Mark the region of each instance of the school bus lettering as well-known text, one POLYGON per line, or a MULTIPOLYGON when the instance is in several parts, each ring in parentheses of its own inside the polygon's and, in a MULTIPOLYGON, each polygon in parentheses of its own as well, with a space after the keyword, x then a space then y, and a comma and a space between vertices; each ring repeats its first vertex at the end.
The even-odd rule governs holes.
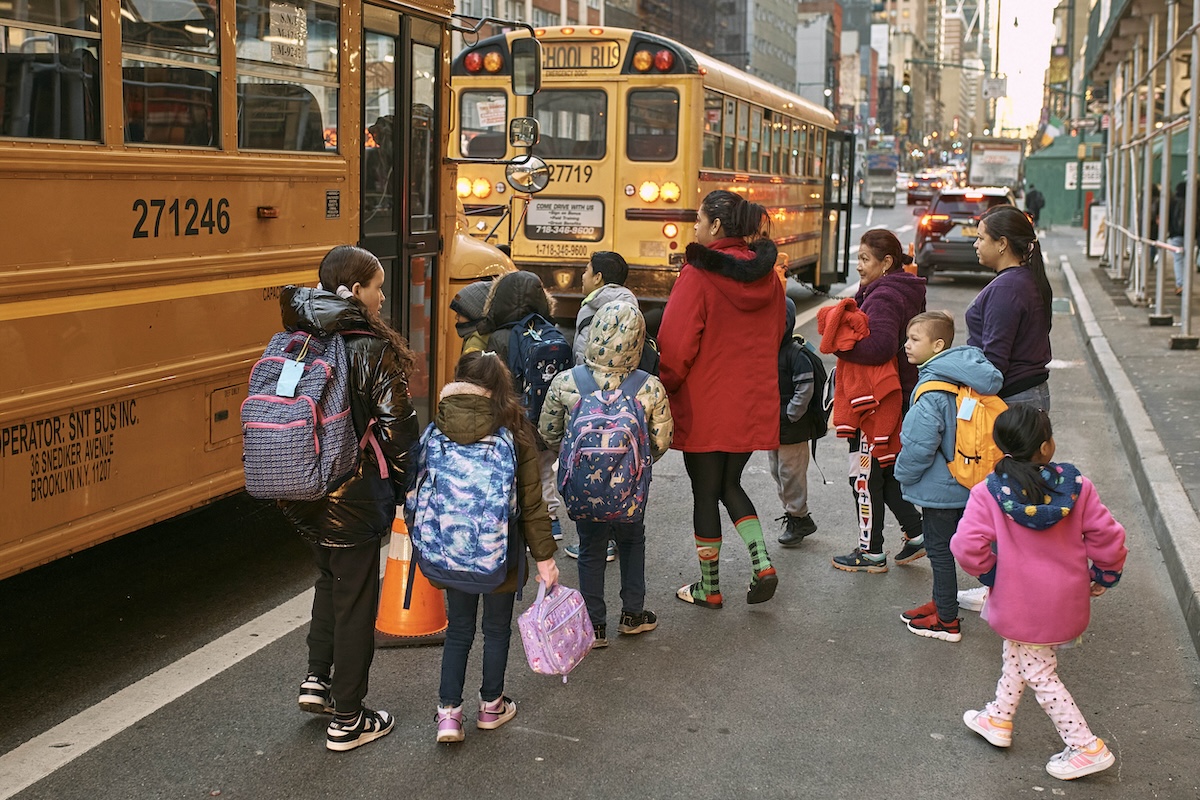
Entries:
POLYGON ((543 48, 543 69, 611 69, 619 66, 621 49, 618 42, 610 42, 573 43, 567 42, 543 48))
POLYGON ((593 168, 591 165, 569 164, 557 164, 550 167, 553 172, 553 180, 557 182, 590 182, 593 174, 593 168))
POLYGON ((181 199, 176 198, 169 201, 165 199, 137 199, 133 202, 132 211, 140 214, 133 228, 132 238, 158 238, 162 236, 199 236, 202 228, 209 233, 227 234, 230 228, 229 200, 223 197, 215 201, 211 198, 198 200, 194 198, 181 199), (164 221, 164 211, 168 217, 164 221))
POLYGON ((112 476, 112 460, 119 430, 139 424, 135 399, 78 410, 62 415, 13 426, 0 430, 0 456, 29 455, 30 501, 37 502, 106 481, 112 476))

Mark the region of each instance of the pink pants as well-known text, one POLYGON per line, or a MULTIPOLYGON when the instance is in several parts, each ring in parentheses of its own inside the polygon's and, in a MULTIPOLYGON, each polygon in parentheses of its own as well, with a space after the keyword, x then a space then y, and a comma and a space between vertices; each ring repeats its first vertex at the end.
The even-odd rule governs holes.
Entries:
POLYGON ((984 712, 997 719, 1012 721, 1026 685, 1033 687, 1038 703, 1051 719, 1064 743, 1070 747, 1083 749, 1092 745, 1096 739, 1070 694, 1057 675, 1057 653, 1052 647, 1028 645, 1004 639, 1002 673, 997 685, 996 699, 985 706, 984 712))

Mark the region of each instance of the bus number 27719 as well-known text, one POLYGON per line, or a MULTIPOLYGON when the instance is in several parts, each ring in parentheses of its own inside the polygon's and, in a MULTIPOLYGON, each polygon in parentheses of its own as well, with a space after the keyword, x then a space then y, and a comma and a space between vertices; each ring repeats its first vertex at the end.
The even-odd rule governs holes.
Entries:
POLYGON ((131 209, 139 215, 133 230, 132 238, 158 238, 162 236, 198 236, 203 228, 209 233, 227 234, 230 228, 229 200, 223 197, 217 200, 188 198, 183 200, 177 198, 169 201, 165 199, 136 199, 131 209))

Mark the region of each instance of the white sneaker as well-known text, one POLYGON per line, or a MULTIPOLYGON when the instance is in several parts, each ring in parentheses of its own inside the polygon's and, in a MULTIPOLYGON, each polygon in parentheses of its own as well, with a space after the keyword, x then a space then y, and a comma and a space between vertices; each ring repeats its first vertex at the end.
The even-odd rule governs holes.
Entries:
POLYGON ((1089 749, 1079 749, 1068 747, 1062 752, 1051 757, 1045 769, 1051 776, 1064 780, 1072 780, 1107 769, 1115 763, 1115 757, 1100 738, 1089 749))
POLYGON ((986 601, 990 589, 986 586, 981 586, 976 588, 965 590, 961 590, 957 592, 957 600, 961 609, 969 611, 977 612, 981 611, 986 601))

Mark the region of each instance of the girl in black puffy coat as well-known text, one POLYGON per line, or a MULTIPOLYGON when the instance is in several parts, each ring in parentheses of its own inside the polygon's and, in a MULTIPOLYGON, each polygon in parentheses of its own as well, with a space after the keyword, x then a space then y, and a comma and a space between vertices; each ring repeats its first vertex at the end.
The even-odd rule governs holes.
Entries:
POLYGON ((327 729, 327 749, 346 751, 388 734, 395 724, 391 714, 363 707, 374 650, 374 626, 380 587, 379 555, 381 538, 390 532, 397 505, 403 502, 410 475, 408 454, 419 435, 419 422, 410 401, 407 380, 416 360, 404 339, 381 320, 384 272, 376 256, 361 248, 338 245, 321 260, 318 289, 290 286, 281 293, 284 328, 324 336, 342 334, 349 359, 350 406, 357 437, 364 437, 369 424, 386 462, 383 471, 372 446, 362 451, 355 473, 324 498, 312 502, 286 501, 281 504, 284 513, 311 546, 318 571, 308 642, 309 654, 308 675, 300 686, 299 707, 314 713, 335 713, 327 729))

